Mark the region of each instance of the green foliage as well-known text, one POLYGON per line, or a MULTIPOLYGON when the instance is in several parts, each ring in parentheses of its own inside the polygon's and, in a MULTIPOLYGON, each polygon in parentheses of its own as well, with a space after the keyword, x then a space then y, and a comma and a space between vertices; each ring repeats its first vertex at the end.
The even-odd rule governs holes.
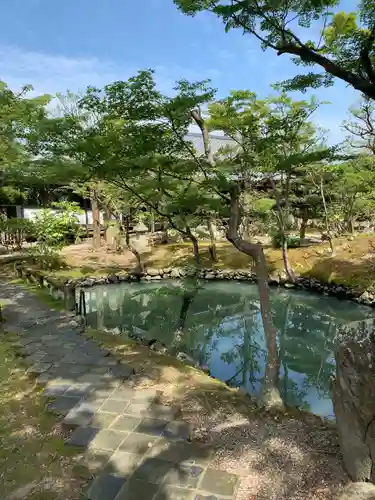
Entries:
MULTIPOLYGON (((296 248, 300 247, 301 242, 299 237, 289 235, 285 237, 286 243, 288 248, 296 248)), ((271 240, 273 248, 281 248, 282 238, 282 233, 279 231, 274 231, 271 236, 271 240)))
POLYGON ((68 242, 76 239, 79 235, 80 229, 76 215, 79 211, 78 204, 67 202, 60 202, 53 204, 55 211, 51 208, 43 209, 40 211, 34 221, 34 229, 37 242, 38 251, 42 254, 46 254, 53 253, 61 248, 68 242))
POLYGON ((254 37, 260 42, 263 49, 271 48, 276 51, 277 55, 290 54, 297 65, 321 67, 322 73, 309 73, 296 76, 283 84, 286 90, 305 90, 309 87, 316 88, 323 85, 332 85, 335 77, 343 80, 372 99, 375 99, 375 28, 374 24, 375 12, 374 2, 367 0, 358 2, 357 12, 348 13, 334 10, 339 5, 339 0, 300 1, 294 0, 282 4, 271 0, 241 0, 229 3, 225 0, 173 0, 178 8, 190 16, 202 11, 210 11, 223 21, 226 30, 237 29, 254 37))
POLYGON ((30 221, 26 219, 18 218, 0 219, 0 243, 8 249, 17 250, 21 249, 24 242, 28 239, 34 237, 34 224, 30 221))

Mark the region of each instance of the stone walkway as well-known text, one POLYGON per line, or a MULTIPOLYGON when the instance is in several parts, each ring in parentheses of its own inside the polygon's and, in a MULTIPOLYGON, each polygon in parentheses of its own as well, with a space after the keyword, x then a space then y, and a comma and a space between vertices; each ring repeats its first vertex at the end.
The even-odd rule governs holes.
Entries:
POLYGON ((18 334, 20 351, 28 367, 27 372, 45 387, 44 392, 50 400, 48 407, 50 411, 61 416, 63 427, 72 431, 67 440, 68 445, 83 448, 85 465, 95 472, 95 477, 86 494, 89 500, 196 500, 234 499, 239 479, 236 475, 216 470, 210 466, 210 449, 189 441, 191 430, 187 424, 179 419, 179 408, 158 404, 158 392, 148 389, 141 390, 135 387, 136 375, 131 367, 118 361, 105 350, 84 335, 72 314, 50 310, 18 285, 0 283, 0 301, 9 303, 2 308, 6 319, 5 330, 18 334))

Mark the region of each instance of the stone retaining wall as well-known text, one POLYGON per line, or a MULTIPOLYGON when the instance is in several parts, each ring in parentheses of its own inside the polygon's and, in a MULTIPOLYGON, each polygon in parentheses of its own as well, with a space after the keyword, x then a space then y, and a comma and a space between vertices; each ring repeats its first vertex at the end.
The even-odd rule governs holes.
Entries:
MULTIPOLYGON (((113 274, 106 277, 92 277, 76 279, 57 279, 19 264, 17 270, 19 275, 50 290, 51 294, 64 299, 71 310, 74 306, 75 289, 129 281, 159 281, 165 279, 183 279, 189 277, 195 277, 206 280, 232 280, 237 281, 256 282, 256 276, 253 271, 240 269, 236 270, 197 269, 189 268, 169 268, 159 269, 149 268, 143 273, 126 272, 117 274, 113 274)), ((367 291, 362 293, 343 285, 323 283, 314 278, 304 277, 299 277, 295 283, 290 282, 280 275, 274 275, 269 277, 269 286, 274 287, 283 287, 289 289, 306 290, 325 295, 334 296, 341 299, 350 300, 358 303, 375 307, 375 295, 367 291)))

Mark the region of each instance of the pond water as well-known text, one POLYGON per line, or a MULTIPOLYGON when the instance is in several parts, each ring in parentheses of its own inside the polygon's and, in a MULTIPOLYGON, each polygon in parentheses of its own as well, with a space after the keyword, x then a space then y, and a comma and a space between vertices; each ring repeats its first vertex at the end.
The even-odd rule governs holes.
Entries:
MULTIPOLYGON (((124 335, 141 333, 150 340, 157 339, 169 348, 173 344, 177 329, 182 331, 178 350, 186 353, 200 364, 209 366, 211 375, 226 382, 230 385, 241 387, 251 394, 259 394, 261 387, 267 353, 260 313, 257 287, 253 284, 233 282, 177 282, 163 282, 113 284, 85 289, 87 324, 95 328, 117 328, 124 335)), ((301 291, 294 291, 271 288, 271 301, 277 330, 280 361, 280 392, 286 404, 304 409, 323 416, 332 417, 333 413, 330 395, 330 376, 335 373, 335 364, 333 351, 337 329, 347 323, 375 317, 375 312, 370 308, 334 298, 301 291)))

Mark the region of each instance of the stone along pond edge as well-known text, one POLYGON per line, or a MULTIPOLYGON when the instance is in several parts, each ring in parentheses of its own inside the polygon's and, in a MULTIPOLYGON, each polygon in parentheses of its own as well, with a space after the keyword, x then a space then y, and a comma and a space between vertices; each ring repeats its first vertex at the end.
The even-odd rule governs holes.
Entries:
MULTIPOLYGON (((75 310, 78 317, 77 290, 101 285, 116 284, 123 282, 132 282, 136 281, 147 282, 161 281, 171 279, 182 279, 195 276, 207 280, 230 280, 256 283, 256 275, 250 271, 244 271, 201 269, 197 274, 183 268, 149 269, 140 275, 139 273, 113 274, 106 277, 90 277, 75 279, 59 279, 53 276, 49 276, 42 272, 16 263, 15 268, 19 277, 29 283, 46 290, 49 295, 62 301, 64 308, 71 311, 75 310)), ((158 342, 154 342, 149 348, 159 355, 170 357, 203 373, 210 379, 223 386, 230 392, 239 393, 249 400, 249 404, 254 403, 258 406, 258 401, 241 388, 230 386, 210 375, 207 370, 199 366, 183 352, 173 352, 158 342)), ((317 280, 306 278, 299 278, 297 282, 293 284, 285 280, 269 279, 269 286, 310 290, 321 294, 334 295, 327 290, 327 285, 323 285, 317 280), (317 286, 311 286, 316 282, 317 286)), ((286 407, 285 417, 297 418, 309 424, 327 427, 335 427, 335 422, 329 419, 295 407, 286 407)), ((128 339, 136 344, 147 346, 142 337, 134 339, 128 339)), ((346 299, 350 297, 336 294, 338 298, 346 299)), ((103 332, 113 335, 112 330, 103 332)), ((359 302, 353 295, 352 300, 359 302)), ((259 407, 260 412, 265 408, 259 407)), ((375 299, 373 306, 375 308, 375 299)))
MULTIPOLYGON (((122 282, 137 281, 151 282, 171 279, 175 280, 193 277, 205 280, 248 282, 256 283, 256 274, 250 270, 220 270, 205 268, 194 270, 182 267, 164 268, 160 269, 150 268, 141 273, 132 271, 111 274, 105 277, 61 278, 50 276, 44 271, 39 271, 16 262, 15 267, 18 276, 43 288, 49 289, 51 294, 65 300, 65 308, 74 309, 75 305, 76 289, 87 288, 99 285, 117 284, 122 282)), ((328 295, 343 300, 349 300, 358 304, 375 307, 375 295, 366 290, 362 291, 334 282, 326 283, 312 277, 299 276, 294 283, 278 275, 271 275, 268 280, 269 286, 308 291, 322 295, 328 295)))

